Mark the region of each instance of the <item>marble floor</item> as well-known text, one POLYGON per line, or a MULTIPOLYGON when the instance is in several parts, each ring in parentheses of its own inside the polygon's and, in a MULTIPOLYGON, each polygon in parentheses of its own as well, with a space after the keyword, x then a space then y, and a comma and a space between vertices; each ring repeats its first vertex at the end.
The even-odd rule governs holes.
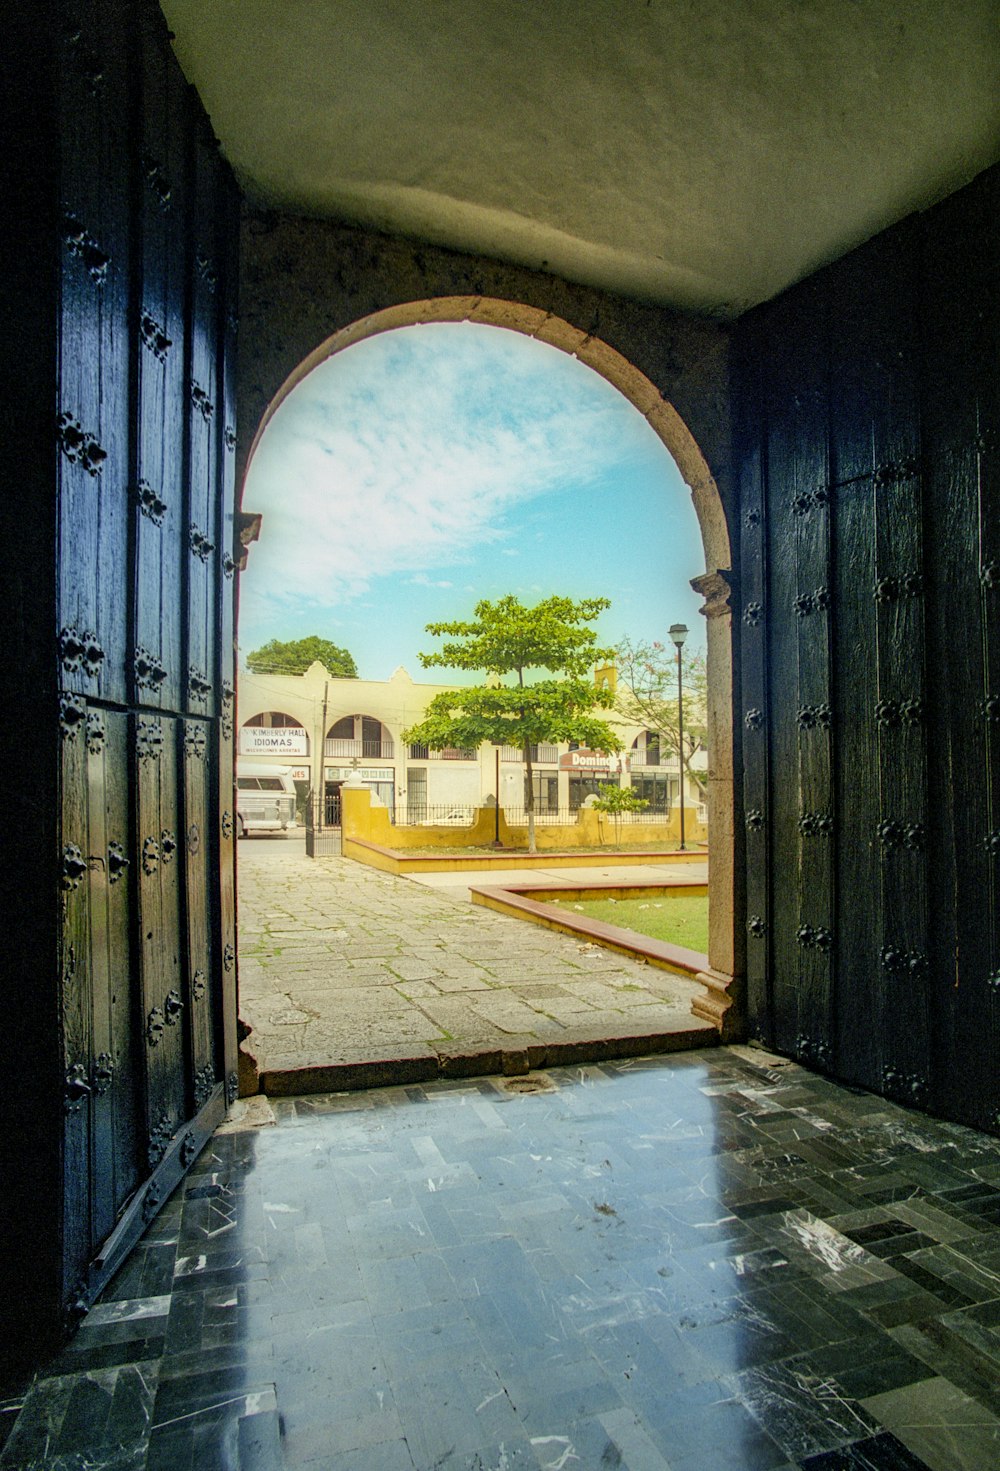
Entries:
POLYGON ((17 1397, 0 1405, 1 1467, 264 1471, 283 1466, 329 1471, 867 1471, 991 1471, 1000 1465, 1000 1140, 922 1117, 748 1048, 726 1048, 556 1071, 535 1078, 487 1079, 277 1101, 272 1124, 265 1104, 213 1141, 65 1351, 17 1397))

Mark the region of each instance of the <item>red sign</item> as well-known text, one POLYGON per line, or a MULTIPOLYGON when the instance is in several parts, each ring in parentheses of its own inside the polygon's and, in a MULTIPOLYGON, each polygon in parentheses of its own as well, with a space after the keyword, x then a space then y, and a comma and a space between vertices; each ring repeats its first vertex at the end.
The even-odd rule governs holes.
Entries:
POLYGON ((612 758, 606 754, 585 749, 573 750, 560 756, 560 769, 593 775, 609 775, 611 771, 611 764, 612 758))

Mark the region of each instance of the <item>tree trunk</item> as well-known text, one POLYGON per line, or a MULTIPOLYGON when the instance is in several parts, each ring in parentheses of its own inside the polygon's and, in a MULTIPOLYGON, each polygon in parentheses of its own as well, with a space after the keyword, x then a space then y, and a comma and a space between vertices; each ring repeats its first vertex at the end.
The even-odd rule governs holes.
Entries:
POLYGON ((683 769, 681 777, 681 792, 683 801, 684 788, 683 773, 697 786, 702 802, 707 801, 707 790, 705 785, 697 774, 690 768, 690 759, 698 747, 692 746, 691 754, 681 753, 681 757, 683 769))
POLYGON ((534 807, 533 770, 531 758, 530 743, 525 743, 523 749, 525 765, 525 808, 527 817, 528 833, 528 851, 533 855, 536 851, 535 814, 534 807))

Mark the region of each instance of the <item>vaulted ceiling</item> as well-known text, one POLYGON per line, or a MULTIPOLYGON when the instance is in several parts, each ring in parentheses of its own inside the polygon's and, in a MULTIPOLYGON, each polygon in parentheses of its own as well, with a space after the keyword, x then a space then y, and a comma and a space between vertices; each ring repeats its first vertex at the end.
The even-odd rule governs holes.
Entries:
POLYGON ((732 317, 897 220, 953 190, 1000 156, 1000 9, 994 0, 397 0, 161 0, 181 63, 200 94, 248 199, 260 206, 345 221, 510 260, 646 300, 732 317))

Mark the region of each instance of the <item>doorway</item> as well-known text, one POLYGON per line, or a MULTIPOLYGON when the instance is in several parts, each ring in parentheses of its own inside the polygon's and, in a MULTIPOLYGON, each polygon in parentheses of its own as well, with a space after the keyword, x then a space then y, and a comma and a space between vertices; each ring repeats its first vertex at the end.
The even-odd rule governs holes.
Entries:
MULTIPOLYGON (((690 493, 701 534, 705 569, 691 584, 704 600, 708 677, 707 722, 711 765, 706 776, 707 808, 712 838, 709 964, 703 978, 707 990, 698 1014, 712 1018, 722 1029, 736 1017, 742 949, 734 930, 735 899, 733 741, 733 657, 730 603, 731 565, 729 533, 718 488, 697 443, 672 405, 660 396, 652 382, 606 343, 566 321, 508 301, 456 297, 414 302, 358 320, 320 344, 287 378, 265 412, 250 451, 251 461, 278 409, 316 367, 350 347, 401 327, 428 323, 473 323, 502 327, 536 338, 544 327, 543 341, 594 369, 636 408, 673 458, 690 493)), ((406 788, 406 765, 399 770, 396 788, 406 788)), ((425 804, 431 799, 426 786, 415 794, 425 804)))

